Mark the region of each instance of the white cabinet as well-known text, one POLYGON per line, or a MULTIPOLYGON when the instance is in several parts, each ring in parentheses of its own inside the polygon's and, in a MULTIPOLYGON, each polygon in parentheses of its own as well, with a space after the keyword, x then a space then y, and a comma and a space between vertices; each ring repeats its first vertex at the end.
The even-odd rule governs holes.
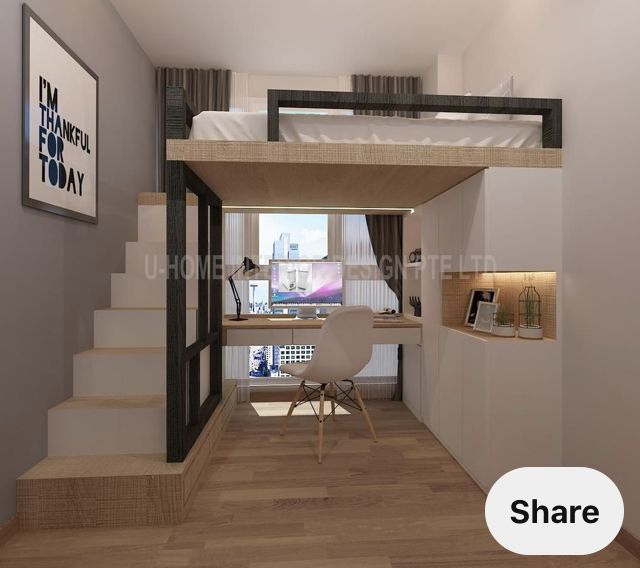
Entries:
POLYGON ((494 337, 442 326, 442 284, 439 272, 555 272, 557 276, 557 330, 561 329, 561 293, 562 289, 561 234, 562 169, 494 168, 480 172, 421 207, 423 256, 430 259, 423 272, 421 285, 423 304, 422 418, 428 427, 484 489, 488 490, 496 479, 513 468, 531 465, 561 465, 561 339, 536 341, 494 337))
POLYGON ((542 168, 536 169, 508 168, 495 168, 485 171, 485 204, 484 208, 485 244, 485 253, 494 257, 496 261, 496 270, 505 271, 561 271, 562 232, 561 228, 562 196, 562 170, 542 168))
POLYGON ((442 257, 442 264, 444 272, 523 271, 557 271, 561 269, 561 194, 562 172, 556 169, 493 168, 476 174, 437 198, 439 210, 439 253, 442 257))
POLYGON ((490 405, 487 417, 489 434, 492 443, 488 466, 489 482, 493 482, 509 470, 524 466, 561 466, 561 410, 562 388, 560 344, 553 340, 534 341, 517 339, 504 341, 496 340, 490 343, 487 352, 487 371, 490 405))
POLYGON ((450 328, 441 327, 441 355, 439 369, 440 403, 440 427, 439 438, 484 489, 488 490, 500 476, 514 468, 526 466, 561 466, 561 385, 559 344, 552 340, 533 341, 485 337, 450 328))

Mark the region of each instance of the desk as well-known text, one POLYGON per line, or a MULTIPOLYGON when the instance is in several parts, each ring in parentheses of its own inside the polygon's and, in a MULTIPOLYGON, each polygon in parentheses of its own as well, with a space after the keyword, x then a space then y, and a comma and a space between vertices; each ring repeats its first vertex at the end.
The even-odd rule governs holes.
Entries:
MULTIPOLYGON (((223 345, 231 346, 262 345, 315 345, 324 319, 308 320, 299 320, 280 315, 261 314, 248 316, 246 321, 232 321, 230 316, 225 316, 223 323, 223 345), (276 322, 269 318, 277 318, 276 322)), ((406 314, 401 317, 393 320, 374 320, 374 344, 405 344, 420 345, 422 341, 422 325, 420 319, 406 314)))

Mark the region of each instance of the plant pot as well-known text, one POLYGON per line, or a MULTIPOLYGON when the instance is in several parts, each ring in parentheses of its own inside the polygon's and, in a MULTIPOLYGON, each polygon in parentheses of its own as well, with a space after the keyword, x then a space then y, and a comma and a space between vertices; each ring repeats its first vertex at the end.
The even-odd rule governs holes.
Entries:
POLYGON ((515 325, 498 325, 494 324, 492 329, 492 333, 494 336, 505 337, 515 337, 515 325))
POLYGON ((520 338, 527 339, 543 339, 543 330, 542 326, 523 326, 519 326, 518 335, 520 338))

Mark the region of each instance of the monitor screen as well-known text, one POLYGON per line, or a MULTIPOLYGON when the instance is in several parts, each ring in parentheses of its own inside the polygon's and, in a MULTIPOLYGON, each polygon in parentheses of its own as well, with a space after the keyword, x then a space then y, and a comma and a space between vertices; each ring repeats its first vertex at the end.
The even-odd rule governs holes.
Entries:
POLYGON ((334 261, 290 261, 271 261, 270 303, 272 307, 323 306, 340 306, 343 302, 343 290, 342 263, 334 261))

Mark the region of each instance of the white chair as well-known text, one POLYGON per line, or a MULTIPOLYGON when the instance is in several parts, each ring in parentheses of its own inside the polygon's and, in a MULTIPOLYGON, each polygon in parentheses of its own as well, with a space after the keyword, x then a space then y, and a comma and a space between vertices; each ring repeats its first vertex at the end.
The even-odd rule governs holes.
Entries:
POLYGON ((358 388, 352 379, 369 362, 372 353, 373 335, 373 311, 365 306, 350 306, 336 309, 326 319, 322 326, 319 339, 312 357, 308 362, 285 364, 280 367, 282 371, 302 380, 291 404, 287 415, 284 419, 280 434, 282 436, 286 431, 288 420, 296 407, 307 402, 319 400, 319 409, 317 416, 319 424, 318 439, 318 463, 322 463, 323 437, 323 428, 325 419, 324 404, 326 397, 331 401, 331 415, 335 421, 336 406, 348 407, 362 412, 373 439, 377 443, 376 433, 358 388), (349 386, 343 388, 338 382, 347 382, 349 386), (308 382, 314 383, 319 386, 308 386, 308 382))

